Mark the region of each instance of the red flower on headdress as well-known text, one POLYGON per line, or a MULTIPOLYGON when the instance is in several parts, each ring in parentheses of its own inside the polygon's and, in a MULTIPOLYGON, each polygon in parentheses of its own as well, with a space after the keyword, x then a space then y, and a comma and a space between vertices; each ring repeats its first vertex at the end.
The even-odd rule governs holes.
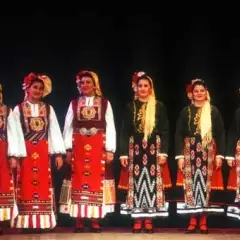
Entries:
POLYGON ((82 77, 87 73, 91 74, 92 76, 91 72, 90 72, 87 70, 82 70, 76 74, 76 82, 79 83, 82 77))
POLYGON ((138 79, 142 76, 146 74, 145 72, 141 71, 137 72, 136 71, 133 75, 132 80, 135 84, 136 83, 138 79))
POLYGON ((202 81, 203 80, 197 78, 190 81, 192 82, 189 84, 187 84, 186 88, 186 92, 189 99, 192 100, 192 94, 193 88, 193 84, 198 81, 202 81))
POLYGON ((142 76, 146 74, 145 72, 141 71, 137 72, 136 71, 133 75, 132 80, 132 87, 135 92, 136 92, 136 88, 137 80, 142 76))
POLYGON ((34 73, 32 72, 30 73, 26 76, 24 77, 23 86, 24 91, 30 84, 33 79, 37 78, 37 75, 34 73))
POLYGON ((192 84, 187 84, 186 89, 186 93, 188 93, 192 92, 192 84))
POLYGON ((186 92, 189 99, 191 100, 192 98, 192 85, 194 84, 190 83, 192 84, 187 84, 186 88, 186 92))

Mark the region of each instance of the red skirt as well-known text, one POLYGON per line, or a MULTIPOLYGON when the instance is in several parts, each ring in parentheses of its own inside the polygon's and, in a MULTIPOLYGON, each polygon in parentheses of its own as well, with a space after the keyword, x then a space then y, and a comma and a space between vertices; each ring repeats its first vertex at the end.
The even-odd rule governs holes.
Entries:
POLYGON ((55 227, 56 223, 54 212, 54 192, 52 184, 51 170, 51 166, 48 151, 48 142, 45 140, 41 140, 36 144, 34 144, 29 141, 26 141, 27 157, 21 160, 20 171, 18 175, 17 190, 17 205, 18 203, 19 214, 15 222, 15 227, 20 228, 51 228, 55 227))
MULTIPOLYGON (((235 159, 233 167, 231 167, 229 174, 227 188, 229 190, 236 190, 240 188, 240 140, 238 140, 236 146, 235 155, 235 159)), ((237 196, 239 199, 240 201, 240 196, 237 196)))
POLYGON ((7 157, 7 142, 4 140, 0 140, 0 221, 10 220, 15 217, 13 216, 15 215, 17 210, 16 207, 13 176, 11 169, 10 169, 7 157))
POLYGON ((73 134, 73 161, 72 166, 71 189, 69 206, 67 212, 64 204, 60 207, 60 211, 64 213, 69 213, 71 217, 92 218, 103 218, 107 213, 114 212, 115 201, 115 182, 113 176, 113 171, 112 164, 105 163, 106 158, 105 149, 105 134, 99 132, 95 135, 89 136, 78 134, 73 134))
MULTIPOLYGON (((211 189, 214 190, 222 190, 224 189, 223 184, 223 178, 222 171, 221 169, 217 169, 215 165, 214 164, 213 171, 212 180, 211 189)), ((177 178, 176 185, 179 186, 183 187, 183 183, 184 177, 183 173, 178 167, 177 174, 177 178)))

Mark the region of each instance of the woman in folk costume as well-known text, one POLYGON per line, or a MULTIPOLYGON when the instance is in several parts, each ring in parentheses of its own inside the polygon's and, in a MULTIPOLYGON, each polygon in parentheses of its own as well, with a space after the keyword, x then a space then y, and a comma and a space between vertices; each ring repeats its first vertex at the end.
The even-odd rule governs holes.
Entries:
POLYGON ((225 148, 225 134, 223 122, 220 114, 217 108, 210 104, 210 98, 208 90, 204 82, 200 79, 194 79, 191 84, 187 87, 187 93, 192 103, 181 111, 179 118, 177 122, 175 138, 176 157, 179 169, 177 179, 177 186, 182 186, 184 190, 184 202, 177 203, 177 213, 183 215, 190 214, 190 222, 186 233, 195 233, 197 225, 197 217, 200 216, 199 225, 201 233, 208 233, 207 222, 207 214, 212 213, 223 213, 225 209, 220 205, 212 205, 214 195, 212 190, 223 190, 223 182, 221 169, 225 148))
MULTIPOLYGON (((3 103, 2 85, 0 85, 0 222, 9 220, 13 221, 17 214, 16 198, 15 193, 14 174, 13 170, 17 169, 18 157, 26 157, 26 148, 21 148, 23 149, 18 148, 18 141, 19 141, 17 131, 16 122, 11 108, 7 106, 3 103)), ((4 234, 2 228, 0 228, 0 234, 4 234)))
POLYGON ((156 100, 153 83, 152 79, 144 72, 137 72, 133 75, 132 86, 135 92, 135 99, 127 105, 120 137, 120 161, 122 166, 118 188, 127 191, 125 203, 121 205, 121 214, 128 214, 135 220, 132 231, 137 234, 143 230, 148 233, 153 233, 153 229, 152 218, 157 217, 164 217, 168 216, 168 204, 165 200, 165 189, 171 187, 171 181, 167 163, 169 134, 169 125, 168 118, 165 106, 162 102, 156 100))
POLYGON ((14 111, 17 121, 21 123, 18 130, 19 134, 24 136, 25 141, 19 148, 27 148, 27 156, 20 161, 20 170, 17 183, 17 204, 19 209, 19 213, 15 222, 15 227, 32 230, 33 229, 53 229, 56 225, 54 198, 54 192, 51 174, 51 158, 53 158, 58 169, 63 165, 62 155, 65 154, 65 148, 59 124, 54 110, 52 106, 40 100, 51 92, 51 81, 49 77, 45 75, 31 73, 24 78, 23 88, 25 91, 25 97, 24 101, 15 107, 14 111))
MULTIPOLYGON (((92 232, 100 232, 101 228, 99 224, 99 219, 103 219, 108 213, 114 212, 115 206, 115 183, 113 175, 112 163, 116 149, 116 133, 113 113, 111 105, 108 99, 104 98, 101 91, 98 77, 96 73, 87 70, 83 70, 77 73, 76 80, 77 86, 80 93, 79 97, 70 103, 65 120, 64 133, 63 133, 67 155, 67 160, 72 167, 71 186, 70 204, 69 210, 70 216, 76 218, 76 232, 84 232, 84 219, 91 219, 92 224, 91 229, 92 232)), ((64 205, 61 205, 60 211, 64 212, 64 205)))
MULTIPOLYGON (((231 195, 234 195, 234 199, 231 199, 232 203, 231 202, 227 208, 227 216, 233 218, 240 220, 240 107, 238 107, 235 112, 235 116, 234 117, 227 136, 227 144, 226 155, 225 159, 227 160, 227 164, 229 165, 230 169, 228 180, 227 189, 231 193, 235 193, 231 195)), ((230 199, 232 196, 229 195, 230 199)))

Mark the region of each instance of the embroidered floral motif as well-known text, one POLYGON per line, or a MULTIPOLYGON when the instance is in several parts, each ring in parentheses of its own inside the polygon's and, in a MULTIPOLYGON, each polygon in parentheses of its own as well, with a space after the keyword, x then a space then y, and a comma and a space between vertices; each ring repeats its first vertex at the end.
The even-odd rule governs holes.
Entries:
POLYGON ((145 126, 146 110, 147 105, 146 103, 142 104, 142 105, 138 112, 136 112, 136 109, 135 102, 133 107, 134 109, 134 124, 135 128, 138 133, 143 133, 144 131, 145 126))
POLYGON ((146 149, 148 144, 147 145, 147 141, 143 140, 142 143, 142 144, 143 149, 146 149))
POLYGON ((154 144, 151 144, 150 148, 150 152, 153 156, 155 153, 155 148, 154 144))
POLYGON ((150 172, 151 176, 154 176, 156 171, 156 169, 155 165, 151 165, 150 172))
POLYGON ((195 143, 195 138, 192 137, 190 140, 191 145, 194 145, 195 143))
POLYGON ((207 174, 207 169, 205 165, 202 169, 202 172, 205 177, 207 174))
POLYGON ((201 159, 198 157, 196 160, 196 166, 199 168, 201 165, 201 159))
POLYGON ((137 143, 135 146, 135 154, 138 155, 139 155, 139 145, 137 143))
POLYGON ((92 120, 101 121, 102 106, 102 102, 100 97, 95 97, 92 106, 87 106, 86 103, 86 98, 84 97, 80 97, 77 104, 77 120, 80 121, 92 120))
POLYGON ((192 149, 191 151, 191 159, 192 161, 195 157, 195 153, 192 149))
POLYGON ((202 152, 203 156, 203 161, 206 161, 207 159, 207 152, 205 151, 202 152))
POLYGON ((95 119, 96 117, 96 113, 97 113, 94 107, 92 107, 86 106, 82 108, 81 112, 83 117, 88 120, 95 119))
POLYGON ((147 165, 148 159, 147 155, 145 154, 144 153, 142 160, 143 165, 147 165))
POLYGON ((198 142, 196 148, 197 152, 201 152, 202 150, 202 146, 200 142, 198 142))
POLYGON ((139 165, 135 165, 134 170, 136 176, 140 175, 139 174, 139 165))
POLYGON ((200 107, 197 111, 197 112, 194 118, 194 125, 196 125, 196 130, 194 134, 196 134, 194 135, 200 134, 200 121, 201 113, 201 109, 200 107))
POLYGON ((30 119, 30 123, 29 124, 32 131, 39 132, 43 130, 45 125, 45 124, 42 118, 38 117, 34 117, 30 119))
MULTIPOLYGON (((0 108, 0 129, 4 131, 6 130, 6 126, 7 114, 7 107, 5 105, 1 105, 0 108)), ((0 139, 6 139, 6 137, 5 133, 1 133, 0 139)))

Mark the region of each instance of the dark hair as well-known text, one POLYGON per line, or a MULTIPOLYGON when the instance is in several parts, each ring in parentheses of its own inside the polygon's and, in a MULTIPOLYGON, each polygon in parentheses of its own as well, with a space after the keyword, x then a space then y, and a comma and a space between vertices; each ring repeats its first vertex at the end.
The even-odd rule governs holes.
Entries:
POLYGON ((207 87, 204 81, 202 80, 199 80, 195 81, 192 85, 192 92, 196 86, 199 85, 203 86, 207 91, 207 87))
POLYGON ((149 77, 145 74, 143 75, 137 79, 137 86, 140 80, 148 80, 149 83, 151 87, 153 87, 152 84, 152 83, 149 77))
POLYGON ((37 82, 42 84, 44 87, 44 82, 40 79, 37 77, 35 78, 31 81, 31 82, 28 87, 29 88, 35 83, 37 82))

